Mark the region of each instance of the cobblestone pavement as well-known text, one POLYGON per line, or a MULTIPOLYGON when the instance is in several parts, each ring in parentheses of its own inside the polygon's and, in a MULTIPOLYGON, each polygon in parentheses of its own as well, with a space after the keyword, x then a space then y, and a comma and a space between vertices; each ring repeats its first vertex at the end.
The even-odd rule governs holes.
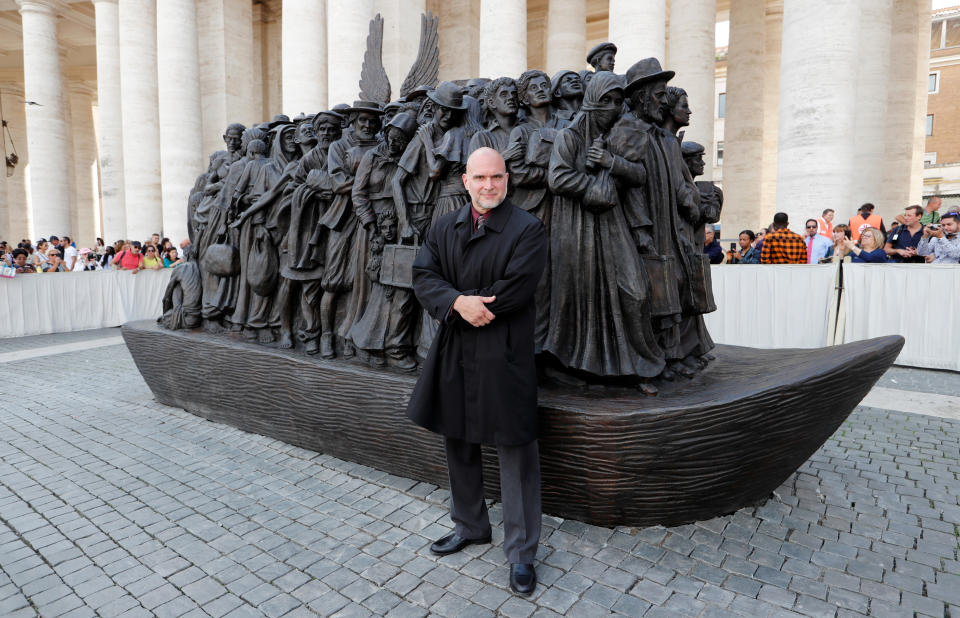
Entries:
MULTIPOLYGON (((960 421, 860 407, 824 446, 763 505, 697 524, 670 528, 608 529, 546 517, 537 571, 541 584, 529 599, 510 595, 497 525, 492 546, 471 546, 462 553, 438 559, 429 553, 429 544, 450 529, 445 491, 213 423, 155 403, 124 347, 115 345, 6 363, 0 389, 0 616, 289 616, 312 615, 468 616, 633 615, 662 616, 855 616, 960 616, 960 564, 957 560, 960 483, 960 421)), ((0 351, 58 344, 58 339, 37 339, 0 351)), ((155 371, 167 370, 177 359, 157 357, 155 371)), ((499 524, 499 507, 493 506, 490 516, 499 524)), ((911 386, 923 381, 912 373, 911 386)))

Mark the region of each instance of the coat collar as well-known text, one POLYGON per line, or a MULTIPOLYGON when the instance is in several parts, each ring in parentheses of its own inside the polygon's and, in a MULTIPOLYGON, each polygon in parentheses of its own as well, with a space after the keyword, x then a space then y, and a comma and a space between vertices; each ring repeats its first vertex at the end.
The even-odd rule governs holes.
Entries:
MULTIPOLYGON (((505 199, 498 207, 491 210, 488 215, 484 228, 486 230, 497 232, 501 232, 510 216, 510 212, 513 207, 512 203, 509 199, 505 199)), ((472 229, 472 221, 471 212, 472 206, 469 201, 460 210, 456 219, 455 228, 465 224, 472 229)))

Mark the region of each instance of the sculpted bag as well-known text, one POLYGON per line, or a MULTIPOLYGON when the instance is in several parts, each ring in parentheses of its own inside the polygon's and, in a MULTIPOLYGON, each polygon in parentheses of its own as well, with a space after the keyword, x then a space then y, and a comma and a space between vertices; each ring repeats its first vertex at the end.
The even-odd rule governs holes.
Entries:
POLYGON ((650 298, 651 316, 656 317, 662 317, 681 313, 681 309, 677 279, 676 265, 672 256, 652 255, 645 254, 640 257, 650 282, 650 298))
POLYGON ((269 235, 262 226, 258 226, 253 244, 247 259, 247 280, 254 292, 260 296, 268 296, 272 294, 276 286, 279 269, 279 261, 276 248, 272 242, 269 235))
POLYGON ((420 248, 416 241, 414 245, 393 244, 384 246, 382 257, 379 280, 381 284, 406 289, 412 289, 412 271, 413 263, 420 248))
POLYGON ((709 256, 702 254, 684 255, 688 266, 689 280, 689 309, 695 313, 709 313, 717 310, 712 290, 711 267, 709 256))
POLYGON ((214 275, 222 277, 226 277, 235 275, 239 273, 239 252, 235 246, 228 244, 213 244, 208 247, 203 256, 202 261, 202 268, 204 272, 208 272, 214 275))

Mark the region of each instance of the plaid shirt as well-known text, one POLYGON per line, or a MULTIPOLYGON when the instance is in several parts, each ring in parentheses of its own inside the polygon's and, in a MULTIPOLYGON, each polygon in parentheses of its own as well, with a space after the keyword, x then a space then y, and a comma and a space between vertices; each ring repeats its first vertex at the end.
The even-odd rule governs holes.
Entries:
POLYGON ((766 264, 807 264, 807 248, 802 237, 788 229, 783 229, 770 232, 765 236, 762 244, 761 263, 766 264))

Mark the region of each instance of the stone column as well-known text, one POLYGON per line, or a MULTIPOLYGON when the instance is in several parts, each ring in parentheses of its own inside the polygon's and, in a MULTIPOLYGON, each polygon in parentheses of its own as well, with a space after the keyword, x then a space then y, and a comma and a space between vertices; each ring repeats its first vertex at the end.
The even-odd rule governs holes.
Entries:
POLYGON ((777 200, 778 210, 787 213, 795 230, 807 218, 815 216, 825 208, 834 208, 840 220, 851 210, 851 181, 855 171, 855 148, 856 80, 850 77, 858 74, 860 4, 856 2, 834 2, 830 0, 784 0, 780 95, 780 121, 777 200))
POLYGON ((922 205, 924 158, 926 140, 926 119, 928 100, 928 81, 930 56, 931 6, 930 0, 913 0, 917 14, 918 27, 915 33, 915 44, 917 51, 915 66, 915 87, 914 91, 916 112, 913 136, 913 146, 911 170, 907 203, 911 204, 922 205))
POLYGON ((716 0, 672 0, 668 60, 668 68, 677 73, 671 84, 684 88, 688 95, 688 103, 693 113, 690 126, 686 127, 685 140, 698 142, 705 147, 705 178, 712 178, 714 151, 714 111, 716 60, 716 0))
POLYGON ((159 104, 159 114, 163 234, 176 243, 187 236, 187 210, 189 195, 197 176, 205 171, 204 156, 202 148, 202 124, 196 12, 194 0, 157 0, 157 61, 159 104))
MULTIPOLYGON (((890 82, 891 38, 893 0, 860 0, 860 18, 859 55, 856 85, 855 144, 855 175, 851 179, 851 203, 847 204, 845 210, 836 212, 836 221, 847 221, 862 202, 873 202, 877 207, 877 213, 886 219, 898 213, 905 205, 891 200, 891 196, 882 191, 882 184, 875 171, 884 168, 888 98, 888 86, 890 82)), ((916 84, 915 76, 909 83, 916 84)))
MULTIPOLYGON (((327 55, 328 96, 327 101, 330 106, 340 103, 352 104, 358 97, 360 75, 369 27, 369 21, 375 14, 373 0, 353 0, 349 2, 330 1, 327 9, 327 55)), ((288 38, 284 32, 284 39, 288 38)))
MULTIPOLYGON (((282 95, 282 16, 278 0, 274 0, 268 4, 260 4, 262 17, 261 32, 261 90, 262 110, 260 117, 270 116, 278 110, 283 110, 282 95)), ((326 45, 323 46, 323 58, 316 58, 323 72, 322 83, 325 88, 327 82, 326 75, 326 45)), ((326 23, 324 18, 322 25, 325 32, 326 23)), ((317 109, 312 111, 321 111, 317 109)))
POLYGON ((31 232, 32 226, 30 203, 30 156, 28 145, 24 99, 24 91, 21 83, 1 83, 0 88, 0 97, 10 133, 18 152, 19 161, 11 177, 6 177, 5 163, 1 174, 5 183, 7 211, 6 218, 0 218, 0 224, 9 225, 3 229, 8 230, 6 240, 15 243, 26 237, 35 239, 31 232))
POLYGON ((779 116, 779 92, 781 56, 781 39, 783 15, 783 0, 768 0, 766 6, 766 15, 764 41, 763 72, 763 146, 760 217, 760 224, 756 227, 765 227, 769 225, 776 211, 779 116))
POLYGON ((440 54, 439 80, 466 79, 470 77, 482 77, 479 68, 479 40, 480 4, 479 0, 428 0, 427 8, 435 13, 439 19, 438 31, 440 54))
POLYGON ((103 227, 102 232, 105 242, 112 242, 127 237, 124 191, 120 61, 119 34, 118 0, 94 0, 96 23, 98 124, 99 152, 102 213, 103 227))
MULTIPOLYGON (((252 6, 250 2, 231 0, 196 0, 200 69, 200 75, 203 134, 203 153, 208 154, 224 148, 222 136, 227 125, 234 122, 240 122, 248 126, 266 119, 261 117, 261 93, 255 93, 253 89, 254 78, 250 66, 259 55, 254 53, 253 40, 252 6)), ((270 111, 277 114, 279 106, 270 111)))
POLYGON ((725 238, 737 234, 745 228, 756 229, 770 223, 761 219, 761 175, 763 155, 764 81, 764 0, 739 0, 731 5, 726 90, 726 112, 724 128, 724 150, 723 173, 724 206, 722 214, 723 232, 725 238))
POLYGON ((73 146, 74 180, 76 189, 75 210, 75 227, 71 230, 78 247, 93 247, 97 236, 101 236, 99 183, 97 147, 93 111, 95 89, 92 85, 81 82, 72 82, 70 86, 71 118, 73 146))
POLYGON ((585 66, 586 44, 586 0, 549 0, 548 7, 546 53, 546 72, 551 76, 562 69, 578 70, 585 66))
POLYGON ((380 13, 384 20, 383 61, 391 86, 393 100, 399 97, 400 88, 412 65, 417 56, 421 21, 421 16, 426 10, 426 0, 375 0, 375 12, 380 13))
POLYGON ((162 208, 157 59, 157 8, 155 0, 123 0, 119 5, 119 29, 125 198, 127 230, 129 240, 141 240, 162 231, 162 208))
POLYGON ((526 0, 481 0, 479 47, 479 72, 481 76, 493 78, 504 76, 516 78, 527 69, 527 51, 526 0))
POLYGON ((30 211, 29 238, 70 233, 70 188, 72 184, 72 170, 69 166, 70 137, 67 132, 57 32, 57 14, 60 4, 54 0, 19 0, 22 22, 24 67, 24 94, 26 101, 35 103, 26 105, 27 147, 30 153, 31 177, 28 207, 30 211))
POLYGON ((621 73, 638 60, 649 57, 657 57, 663 64, 665 61, 666 0, 609 0, 609 40, 618 46, 616 71, 621 73))
MULTIPOLYGON (((311 114, 326 108, 328 94, 326 16, 326 3, 322 0, 283 0, 281 17, 282 49, 282 111, 292 118, 301 112, 311 114)), ((358 71, 354 81, 360 79, 358 71)), ((281 110, 269 110, 274 114, 281 110)), ((364 51, 360 51, 361 60, 364 51)))

